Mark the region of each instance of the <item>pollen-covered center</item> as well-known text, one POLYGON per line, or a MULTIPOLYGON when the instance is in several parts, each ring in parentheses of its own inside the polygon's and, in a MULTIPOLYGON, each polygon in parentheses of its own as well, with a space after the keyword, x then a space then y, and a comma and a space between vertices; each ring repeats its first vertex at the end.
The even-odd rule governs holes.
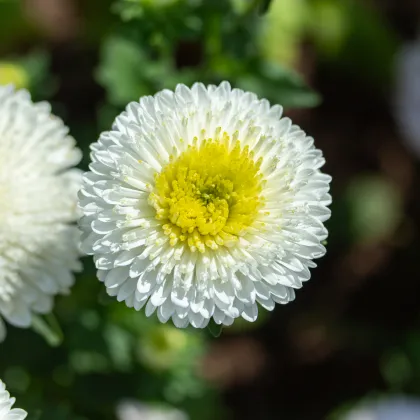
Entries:
POLYGON ((263 181, 259 170, 262 160, 254 161, 252 151, 246 146, 242 149, 239 140, 233 147, 229 145, 229 137, 226 133, 221 140, 204 139, 198 144, 197 138, 192 145, 176 159, 172 158, 162 171, 155 176, 155 188, 149 197, 149 202, 156 210, 156 219, 162 221, 164 233, 169 237, 170 243, 173 247, 180 242, 185 242, 193 252, 198 251, 205 252, 206 246, 214 250, 223 245, 229 246, 239 239, 254 222, 263 203, 261 192, 263 181))

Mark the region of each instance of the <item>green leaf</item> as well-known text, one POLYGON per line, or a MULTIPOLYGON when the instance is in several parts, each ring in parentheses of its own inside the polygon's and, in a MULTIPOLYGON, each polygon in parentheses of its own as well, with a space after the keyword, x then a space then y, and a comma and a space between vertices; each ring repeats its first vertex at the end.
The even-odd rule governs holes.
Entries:
MULTIPOLYGON (((147 56, 139 45, 131 41, 121 37, 114 36, 109 38, 104 42, 101 54, 102 57, 100 66, 97 71, 97 80, 106 89, 109 100, 112 104, 119 106, 124 106, 131 101, 136 100, 150 91, 147 77, 145 73, 151 70, 148 66, 150 64, 147 56)), ((159 69, 154 68, 156 76, 159 74, 159 69)))
POLYGON ((262 20, 262 29, 259 36, 260 49, 264 57, 268 60, 288 65, 292 67, 297 61, 300 53, 302 40, 306 29, 308 17, 310 12, 307 0, 273 0, 270 5, 268 12, 262 20))
POLYGON ((50 57, 47 51, 42 49, 40 50, 36 50, 21 58, 18 61, 26 71, 29 77, 29 88, 35 99, 40 98, 44 99, 52 95, 56 89, 58 84, 56 79, 50 75, 50 57))
POLYGON ((45 99, 52 94, 56 86, 56 81, 49 73, 50 58, 48 53, 44 50, 35 50, 23 56, 13 57, 0 60, 0 84, 13 84, 17 89, 24 88, 30 90, 33 98, 36 100, 41 99, 45 99))
POLYGON ((120 327, 116 325, 108 324, 104 332, 104 338, 107 343, 110 356, 113 363, 116 368, 121 371, 127 371, 131 368, 132 362, 131 352, 132 346, 133 341, 131 335, 127 331, 120 327))
POLYGON ((259 70, 259 75, 245 75, 238 78, 238 85, 240 88, 254 92, 261 97, 267 98, 270 102, 279 104, 286 108, 304 108, 317 106, 321 101, 321 97, 307 86, 302 78, 295 72, 277 63, 271 63, 265 62, 260 65, 259 70))
POLYGON ((342 49, 347 39, 349 32, 351 15, 349 14, 345 3, 340 1, 332 0, 315 0, 311 3, 312 9, 310 15, 311 17, 308 21, 309 28, 316 47, 321 54, 328 57, 335 57, 342 49))
POLYGON ((382 375, 388 384, 390 388, 396 391, 403 391, 404 387, 408 382, 411 378, 412 374, 412 367, 410 361, 407 356, 403 351, 397 350, 391 350, 386 353, 383 357, 381 361, 381 369, 382 375))
POLYGON ((363 242, 374 242, 393 234, 402 217, 402 207, 401 198, 397 189, 394 185, 384 178, 374 175, 367 175, 354 178, 348 188, 346 194, 346 198, 350 215, 348 222, 353 236, 356 241, 363 242))

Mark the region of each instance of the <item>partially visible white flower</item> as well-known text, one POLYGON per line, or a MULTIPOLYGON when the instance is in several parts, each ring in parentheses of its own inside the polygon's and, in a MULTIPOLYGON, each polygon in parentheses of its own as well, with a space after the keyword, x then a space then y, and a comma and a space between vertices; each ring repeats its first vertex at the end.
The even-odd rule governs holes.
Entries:
POLYGON ((24 420, 27 416, 27 412, 21 409, 16 408, 12 408, 15 402, 15 398, 11 398, 9 392, 7 392, 5 384, 0 380, 0 420, 24 420))
POLYGON ((231 325, 238 316, 252 322, 258 318, 258 305, 268 310, 295 299, 295 290, 310 278, 310 269, 317 266, 312 260, 323 256, 326 250, 322 243, 328 234, 323 222, 330 217, 329 176, 320 171, 325 162, 321 151, 314 147, 314 140, 287 118, 282 118, 282 107, 258 98, 255 94, 232 88, 226 81, 217 86, 197 83, 191 88, 179 84, 174 92, 165 89, 152 97, 144 97, 128 105, 126 111, 117 117, 111 131, 102 133, 98 141, 92 145, 90 172, 85 174, 80 196, 80 205, 85 215, 79 223, 83 231, 82 249, 94 257, 99 279, 105 283, 108 294, 138 310, 144 306, 147 317, 155 312, 162 323, 171 318, 177 327, 185 327, 189 324, 197 328, 204 328, 212 317, 217 324, 231 325))
POLYGON ((391 399, 382 401, 377 403, 370 404, 354 410, 349 413, 343 420, 420 420, 420 400, 404 397, 397 397, 391 399))
POLYGON ((0 302, 0 341, 5 337, 5 324, 1 318, 18 327, 28 327, 31 323, 33 313, 48 313, 52 308, 54 295, 68 292, 74 281, 73 271, 81 270, 78 247, 79 233, 74 224, 77 218, 77 191, 80 186, 81 176, 79 169, 69 169, 81 160, 81 151, 75 147, 75 140, 67 134, 68 129, 61 120, 51 114, 50 105, 44 102, 35 104, 31 101, 29 93, 24 90, 16 91, 10 86, 0 86, 0 302))
POLYGON ((188 416, 183 412, 173 408, 153 406, 144 404, 134 401, 126 400, 128 401, 122 401, 117 407, 117 416, 118 420, 188 420, 188 416))
POLYGON ((419 41, 405 45, 397 56, 396 65, 396 81, 395 116, 404 140, 408 148, 414 152, 420 158, 420 39, 419 41))

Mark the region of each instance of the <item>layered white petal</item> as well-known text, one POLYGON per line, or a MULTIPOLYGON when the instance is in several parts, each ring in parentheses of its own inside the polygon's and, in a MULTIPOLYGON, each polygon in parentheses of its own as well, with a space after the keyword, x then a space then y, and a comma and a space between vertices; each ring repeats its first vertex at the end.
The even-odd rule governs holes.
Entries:
POLYGON ((190 324, 197 328, 204 328, 212 317, 217 324, 230 325, 239 315, 251 322, 258 318, 258 305, 271 311, 277 303, 284 304, 294 299, 294 291, 310 278, 310 269, 316 266, 312 260, 325 254, 323 243, 328 234, 323 224, 330 216, 329 176, 319 172, 325 161, 320 150, 314 148, 314 141, 287 118, 282 118, 282 108, 257 98, 254 94, 231 88, 227 81, 218 86, 195 84, 191 89, 180 84, 174 92, 165 90, 152 97, 145 97, 128 105, 125 112, 116 118, 111 131, 102 133, 98 141, 92 145, 90 172, 86 172, 79 198, 84 215, 80 221, 82 232, 82 249, 94 257, 100 281, 104 282, 108 294, 138 310, 144 307, 147 317, 156 312, 160 321, 165 322, 171 318, 177 327, 184 327, 190 324), (150 201, 150 195, 155 189, 156 178, 168 164, 186 152, 193 143, 200 145, 208 138, 216 139, 224 133, 231 150, 238 140, 242 149, 249 148, 255 162, 261 159, 260 173, 264 182, 261 193, 264 198, 264 206, 260 208, 255 221, 232 242, 226 235, 218 245, 210 240, 204 250, 196 251, 181 241, 172 245, 150 201))
POLYGON ((32 312, 45 313, 50 311, 53 305, 53 297, 58 293, 67 293, 74 282, 72 271, 80 270, 78 243, 80 235, 74 223, 78 217, 77 202, 77 192, 80 187, 81 175, 80 171, 72 168, 81 159, 81 151, 76 148, 74 139, 67 134, 68 130, 60 119, 51 114, 49 103, 32 103, 29 94, 24 90, 14 91, 12 87, 0 87, 0 200, 2 204, 0 208, 0 341, 5 337, 5 327, 1 317, 17 327, 28 327, 31 323, 32 312))
POLYGON ((27 412, 21 409, 16 408, 12 408, 15 402, 15 398, 11 398, 9 393, 7 392, 5 384, 0 380, 0 420, 24 420, 27 416, 27 412))

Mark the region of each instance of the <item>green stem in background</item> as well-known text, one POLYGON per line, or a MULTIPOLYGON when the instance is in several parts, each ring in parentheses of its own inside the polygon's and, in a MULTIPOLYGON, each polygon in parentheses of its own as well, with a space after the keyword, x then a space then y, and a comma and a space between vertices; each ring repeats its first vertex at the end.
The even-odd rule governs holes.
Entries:
POLYGON ((54 314, 51 313, 44 316, 40 315, 33 315, 32 322, 32 329, 37 333, 42 336, 45 340, 50 346, 55 347, 59 346, 63 341, 64 336, 60 326, 54 314))

